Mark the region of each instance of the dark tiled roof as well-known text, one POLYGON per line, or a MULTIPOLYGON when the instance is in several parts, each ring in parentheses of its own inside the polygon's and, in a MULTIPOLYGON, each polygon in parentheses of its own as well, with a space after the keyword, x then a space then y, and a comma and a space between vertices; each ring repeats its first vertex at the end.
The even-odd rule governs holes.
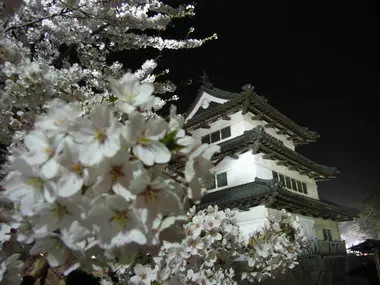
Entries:
POLYGON ((380 249, 380 240, 372 239, 366 239, 365 241, 359 244, 353 246, 349 248, 349 249, 353 251, 357 251, 363 253, 371 253, 375 251, 380 249))
POLYGON ((204 86, 200 88, 199 93, 195 101, 190 108, 190 112, 195 106, 195 105, 200 98, 202 93, 205 92, 216 97, 229 100, 225 103, 218 106, 215 105, 206 109, 192 118, 186 123, 185 127, 189 129, 195 129, 203 126, 203 124, 212 122, 224 115, 233 113, 243 109, 245 112, 249 111, 255 114, 261 114, 262 119, 274 124, 275 127, 283 130, 285 129, 288 134, 298 137, 300 141, 307 142, 315 141, 319 136, 317 133, 310 131, 305 127, 300 126, 271 106, 270 106, 265 98, 256 94, 253 90, 249 90, 242 93, 237 93, 225 91, 212 87, 206 87, 204 86))
POLYGON ((335 205, 311 198, 283 188, 280 183, 276 183, 272 181, 259 180, 254 182, 248 183, 233 187, 213 192, 206 195, 202 200, 200 205, 198 205, 198 209, 202 209, 206 208, 210 205, 218 205, 221 209, 230 208, 238 208, 243 210, 247 210, 251 207, 261 205, 265 205, 270 208, 280 209, 284 208, 288 211, 305 215, 342 221, 352 220, 358 213, 337 205, 335 205))
MULTIPOLYGON (((248 202, 250 198, 258 199, 268 197, 266 196, 274 194, 275 189, 268 184, 256 182, 242 184, 241 185, 232 187, 224 190, 212 192, 203 197, 202 201, 202 205, 207 206, 214 203, 218 200, 218 205, 224 205, 222 204, 231 205, 235 200, 240 204, 242 200, 248 202)), ((260 201, 257 202, 260 203, 260 201)))
POLYGON ((218 88, 212 87, 201 86, 200 89, 201 90, 209 94, 218 98, 223 99, 229 100, 234 99, 242 94, 234 92, 232 92, 223 90, 218 88))
MULTIPOLYGON (((224 158, 228 156, 234 157, 236 155, 250 150, 254 153, 263 153, 269 156, 268 159, 273 159, 278 160, 278 163, 289 167, 289 169, 297 171, 302 174, 305 174, 316 180, 322 180, 334 178, 340 173, 336 168, 323 165, 317 163, 298 153, 284 145, 282 141, 275 138, 267 133, 261 125, 246 132, 242 135, 218 144, 221 146, 221 151, 213 156, 212 160, 217 164, 224 158)), ((183 163, 171 164, 173 169, 179 170, 183 168, 183 163)))
POLYGON ((252 149, 255 154, 260 152, 267 153, 272 153, 274 158, 285 161, 284 163, 294 167, 299 171, 301 170, 307 173, 316 172, 311 176, 320 176, 320 178, 333 178, 340 172, 335 168, 333 168, 322 165, 315 162, 298 153, 284 145, 282 141, 268 134, 261 125, 246 132, 242 135, 221 143, 221 152, 217 154, 213 157, 213 160, 218 160, 230 155, 234 155, 252 149))

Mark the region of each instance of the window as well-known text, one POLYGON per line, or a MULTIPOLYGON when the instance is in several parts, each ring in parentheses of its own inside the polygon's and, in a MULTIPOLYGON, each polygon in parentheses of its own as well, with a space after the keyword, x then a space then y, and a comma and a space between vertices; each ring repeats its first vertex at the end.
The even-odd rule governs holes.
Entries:
POLYGON ((226 186, 228 184, 227 180, 227 176, 226 172, 222 172, 224 173, 220 173, 214 176, 214 180, 212 185, 206 189, 211 190, 220 187, 226 186))
POLYGON ((296 180, 292 178, 291 180, 292 188, 293 190, 297 191, 297 185, 296 180))
POLYGON ((229 126, 214 132, 210 134, 206 135, 201 138, 202 143, 213 143, 223 139, 227 138, 231 136, 231 127, 229 126))
POLYGON ((306 183, 303 182, 302 185, 302 189, 304 194, 305 194, 309 193, 307 191, 307 187, 306 183))
POLYGON ((323 237, 325 241, 332 241, 332 237, 331 230, 329 229, 323 229, 323 237))
POLYGON ((301 182, 297 180, 297 186, 298 192, 302 192, 302 183, 301 182))
POLYGON ((330 241, 334 240, 332 238, 332 234, 330 229, 328 229, 327 232, 329 240, 330 241))
POLYGON ((285 184, 286 188, 287 188, 291 189, 292 185, 291 187, 291 178, 286 176, 285 179, 286 183, 285 184))
POLYGON ((216 131, 216 132, 211 133, 211 141, 212 143, 216 142, 220 140, 220 131, 216 131))
POLYGON ((279 173, 275 171, 272 171, 273 179, 279 181, 283 183, 283 185, 282 186, 288 189, 300 192, 301 193, 308 194, 307 188, 307 184, 304 182, 302 182, 287 176, 279 173))
POLYGON ((220 173, 216 175, 217 187, 222 187, 227 185, 228 184, 227 181, 227 175, 225 171, 224 173, 220 173))
POLYGON ((230 126, 227 127, 222 129, 221 132, 221 139, 223 139, 227 138, 231 136, 231 130, 230 126))
POLYGON ((273 179, 277 181, 278 181, 278 173, 274 171, 272 171, 273 179))
POLYGON ((279 173, 279 178, 280 182, 282 182, 285 187, 285 179, 284 175, 280 174, 279 173))
POLYGON ((201 140, 202 144, 206 144, 204 143, 210 144, 210 136, 208 135, 204 136, 203 136, 201 140))

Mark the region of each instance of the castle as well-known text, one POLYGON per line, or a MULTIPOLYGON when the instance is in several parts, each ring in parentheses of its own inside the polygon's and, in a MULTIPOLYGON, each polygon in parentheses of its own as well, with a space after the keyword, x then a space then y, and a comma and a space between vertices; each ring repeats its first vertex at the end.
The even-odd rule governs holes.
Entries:
POLYGON ((295 215, 301 224, 307 237, 315 240, 334 241, 341 241, 338 222, 352 220, 356 213, 330 202, 321 200, 318 194, 317 182, 335 178, 339 173, 337 169, 319 164, 309 159, 296 151, 297 146, 313 142, 318 138, 318 134, 300 126, 268 104, 266 99, 256 94, 252 86, 246 86, 241 93, 227 92, 214 87, 205 77, 197 97, 186 114, 185 128, 198 142, 217 144, 221 145, 221 152, 212 157, 215 167, 215 181, 199 207, 201 209, 211 205, 218 205, 221 209, 226 208, 235 209, 237 213, 237 219, 242 231, 246 235, 261 227, 268 217, 272 215, 277 216, 280 210, 285 209, 295 215))

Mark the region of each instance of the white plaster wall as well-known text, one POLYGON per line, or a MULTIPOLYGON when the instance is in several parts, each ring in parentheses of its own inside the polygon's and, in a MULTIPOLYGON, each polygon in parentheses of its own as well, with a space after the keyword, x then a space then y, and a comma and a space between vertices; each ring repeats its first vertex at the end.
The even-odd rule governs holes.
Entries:
POLYGON ((191 112, 186 119, 186 121, 190 119, 195 115, 199 108, 207 109, 209 105, 210 102, 214 102, 220 104, 222 104, 228 101, 228 100, 215 97, 205 92, 203 92, 199 100, 192 111, 191 112))
POLYGON ((228 185, 223 187, 218 188, 210 191, 220 190, 231 187, 236 186, 254 181, 256 176, 253 156, 251 152, 247 152, 240 155, 238 159, 234 159, 230 157, 225 157, 214 169, 216 174, 223 172, 227 172, 227 179, 228 185))
POLYGON ((209 124, 211 128, 207 129, 201 128, 193 131, 192 133, 192 137, 196 139, 197 143, 201 143, 201 139, 202 137, 215 131, 226 127, 229 126, 231 127, 231 136, 225 139, 216 142, 214 143, 218 144, 222 142, 233 138, 239 136, 243 134, 245 130, 245 125, 243 115, 242 117, 241 112, 236 112, 238 113, 235 113, 230 116, 231 120, 226 120, 220 119, 214 122, 209 124))
MULTIPOLYGON (((208 129, 201 128, 193 131, 192 136, 196 139, 198 143, 201 143, 201 138, 206 135, 223 128, 229 126, 231 127, 231 136, 215 143, 219 143, 232 138, 242 135, 245 131, 249 131, 258 126, 266 126, 267 122, 260 120, 252 120, 251 117, 255 115, 249 112, 243 116, 241 110, 229 116, 231 120, 226 120, 220 119, 214 122, 209 124, 210 128, 208 129)), ((286 136, 277 134, 278 129, 270 128, 265 128, 265 131, 272 136, 282 141, 284 145, 293 150, 295 149, 294 143, 288 140, 286 136)))
MULTIPOLYGON (((315 239, 317 236, 316 237, 315 224, 315 219, 312 217, 310 217, 298 214, 291 214, 296 217, 303 229, 305 236, 306 236, 311 239, 315 239)), ((273 216, 277 219, 281 218, 281 214, 279 210, 275 209, 267 208, 268 215, 269 217, 273 216)))
POLYGON ((235 216, 242 232, 242 233, 246 239, 247 242, 248 240, 250 232, 251 233, 261 229, 264 225, 265 221, 269 220, 268 219, 268 213, 267 208, 264 207, 266 206, 258 206, 254 207, 251 207, 248 211, 244 211, 238 210, 235 216))
POLYGON ((214 169, 216 174, 226 172, 227 176, 227 186, 217 188, 209 191, 211 192, 225 189, 247 183, 254 182, 256 177, 262 179, 269 180, 273 178, 272 170, 300 181, 306 183, 308 191, 307 194, 292 190, 289 190, 301 195, 316 199, 319 199, 317 185, 315 180, 311 179, 306 175, 301 175, 299 172, 290 170, 287 166, 277 165, 275 161, 268 159, 263 159, 263 154, 259 153, 254 155, 251 151, 247 151, 246 153, 240 154, 238 160, 230 157, 225 157, 214 169))
POLYGON ((265 179, 272 179, 273 177, 272 170, 300 181, 306 183, 308 192, 308 194, 297 192, 296 193, 316 199, 319 199, 317 185, 314 179, 309 178, 307 175, 301 175, 299 172, 291 170, 286 166, 281 165, 277 165, 276 161, 268 159, 263 159, 263 155, 264 154, 260 153, 253 156, 254 161, 255 165, 255 173, 258 178, 265 179))
POLYGON ((272 136, 280 140, 284 143, 284 145, 293 150, 295 149, 295 144, 291 141, 284 135, 277 134, 278 129, 274 128, 268 128, 264 126, 269 123, 268 122, 261 120, 252 120, 252 116, 256 115, 248 111, 248 113, 244 115, 245 124, 246 126, 246 130, 249 130, 255 127, 259 126, 263 126, 265 127, 265 131, 272 136))

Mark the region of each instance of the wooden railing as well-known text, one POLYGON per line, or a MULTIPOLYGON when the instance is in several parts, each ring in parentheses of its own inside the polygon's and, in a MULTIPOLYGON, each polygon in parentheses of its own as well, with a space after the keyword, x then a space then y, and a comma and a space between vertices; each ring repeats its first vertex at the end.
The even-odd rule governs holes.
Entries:
POLYGON ((346 245, 345 241, 332 241, 314 240, 310 240, 308 246, 307 250, 305 251, 305 255, 313 255, 328 256, 345 255, 347 254, 346 249, 346 245))

